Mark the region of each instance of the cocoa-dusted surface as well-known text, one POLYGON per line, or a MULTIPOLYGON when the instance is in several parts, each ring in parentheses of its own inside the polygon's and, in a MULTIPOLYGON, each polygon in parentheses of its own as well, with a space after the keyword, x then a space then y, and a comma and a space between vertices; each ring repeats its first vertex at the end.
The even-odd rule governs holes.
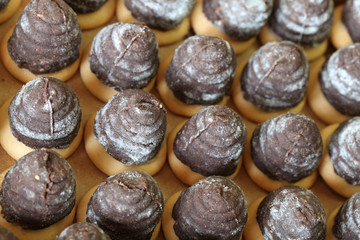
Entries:
POLYGON ((81 31, 76 14, 63 0, 32 0, 25 8, 18 20, 13 33, 8 41, 8 51, 10 56, 19 67, 27 69, 35 74, 53 73, 62 69, 72 64, 80 57, 81 31))
POLYGON ((168 86, 172 91, 176 97, 186 104, 199 104, 204 105, 215 104, 221 101, 225 95, 229 95, 232 83, 234 79, 237 61, 234 51, 229 43, 219 38, 210 36, 200 35, 196 35, 186 39, 176 50, 166 72, 166 82, 168 86))
POLYGON ((192 169, 192 170, 205 176, 216 175, 228 176, 234 173, 242 155, 245 147, 247 133, 245 125, 240 115, 230 108, 226 106, 212 105, 201 110, 189 119, 176 135, 173 148, 175 154, 180 161, 192 169))
POLYGON ((164 139, 167 125, 166 115, 166 111, 161 102, 151 93, 137 89, 127 89, 111 98, 97 113, 94 123, 94 132, 95 136, 99 142, 104 148, 106 152, 119 161, 126 165, 137 165, 146 162, 154 157, 158 152, 164 139))
POLYGON ((359 221, 360 217, 360 214, 358 210, 360 207, 360 193, 356 193, 347 200, 341 207, 335 217, 335 221, 332 230, 332 232, 337 239, 359 239, 360 233, 360 225, 359 221))
POLYGON ((0 227, 0 240, 18 240, 18 239, 15 235, 5 228, 1 226, 0 227))
POLYGON ((349 184, 356 185, 360 185, 360 168, 359 164, 360 158, 360 146, 357 144, 360 140, 360 117, 354 117, 341 123, 334 133, 331 137, 328 148, 329 155, 334 168, 335 173, 346 180, 349 184))
POLYGON ((39 229, 47 227, 61 220, 71 212, 75 204, 76 190, 76 185, 73 170, 66 160, 54 151, 43 149, 33 151, 19 159, 11 169, 6 174, 3 181, 0 192, 0 204, 2 209, 1 214, 8 222, 17 224, 26 229, 39 229))
POLYGON ((88 222, 76 222, 64 229, 56 238, 56 240, 111 240, 109 236, 100 228, 98 226, 88 222))
POLYGON ((240 41, 245 41, 256 36, 267 22, 273 9, 273 0, 254 0, 256 1, 236 0, 225 1, 219 0, 207 0, 203 2, 203 11, 206 17, 215 25, 229 36, 240 41))
POLYGON ((269 20, 269 24, 274 33, 283 40, 288 40, 306 47, 314 47, 318 45, 328 37, 330 33, 333 20, 334 5, 333 0, 323 0, 319 1, 305 0, 300 1, 296 0, 275 0, 273 12, 269 20))
POLYGON ((168 30, 172 29, 176 27, 187 17, 188 17, 196 3, 196 0, 173 0, 169 1, 147 0, 123 0, 126 7, 131 13, 133 17, 151 27, 157 29, 164 30, 168 30))
POLYGON ((345 25, 354 43, 355 42, 360 42, 360 31, 359 33, 360 25, 360 2, 356 0, 347 0, 344 6, 344 8, 342 14, 342 21, 345 25))
MULTIPOLYGON (((74 170, 78 184, 77 201, 92 187, 104 180, 107 176, 96 168, 85 152, 84 144, 80 144, 79 148, 66 160, 70 163, 74 170)), ((70 78, 66 83, 75 90, 81 102, 84 122, 104 104, 90 93, 84 85, 82 81, 79 73, 70 78)), ((164 194, 166 200, 174 193, 186 188, 187 186, 177 179, 171 170, 167 162, 164 166, 154 177, 159 184, 164 194)), ((346 199, 337 194, 329 188, 321 178, 317 178, 316 183, 310 188, 320 199, 324 206, 327 213, 342 204, 346 199)), ((2 104, 9 98, 14 96, 21 87, 22 83, 9 74, 0 61, 0 104, 2 104)), ((249 204, 259 197, 263 196, 267 193, 255 184, 247 175, 243 166, 233 180, 243 189, 249 204)), ((15 24, 22 10, 29 1, 23 0, 20 8, 11 19, 0 25, 0 37, 2 38, 7 30, 15 24)), ((4 150, 0 145, 0 154, 1 158, 0 165, 0 169, 4 170, 12 166, 15 162, 4 150)), ((185 120, 186 118, 176 115, 169 111, 167 111, 168 126, 166 131, 171 131, 177 124, 185 120)), ((170 54, 172 54, 174 50, 181 42, 160 47, 159 51, 160 59, 163 60, 170 54)), ((88 46, 101 27, 95 29, 82 31, 84 46, 88 46)), ((308 106, 305 106, 303 112, 315 120, 319 127, 322 128, 326 125, 316 117, 308 106)), ((254 128, 255 124, 244 118, 243 119, 249 132, 254 128)), ((157 240, 165 240, 161 230, 157 240)), ((227 105, 236 110, 232 100, 227 105)), ((159 98, 156 87, 152 92, 159 98)), ((116 22, 116 16, 109 22, 116 22)), ((237 59, 241 59, 240 55, 237 59)))
MULTIPOLYGON (((260 109, 266 111, 277 111, 290 108, 302 101, 305 95, 308 83, 309 73, 309 63, 301 47, 289 41, 282 41, 280 42, 271 42, 259 48, 251 57, 247 63, 242 73, 241 80, 241 88, 244 94, 244 98, 260 109)), ((239 79, 234 80, 239 82, 239 79)))
POLYGON ((6 9, 4 8, 8 5, 9 1, 9 0, 0 0, 0 10, 6 9))
POLYGON ((89 59, 90 68, 100 81, 116 90, 120 91, 125 89, 134 88, 140 89, 146 87, 156 75, 158 70, 159 64, 158 43, 154 33, 145 25, 137 23, 114 23, 103 28, 95 37, 92 43, 89 59))
POLYGON ((239 240, 248 217, 247 212, 248 208, 246 199, 244 194, 240 187, 230 179, 219 176, 211 176, 199 181, 188 188, 181 193, 173 208, 172 217, 175 221, 174 226, 175 233, 180 240, 189 239, 216 239, 239 240))
POLYGON ((251 140, 251 154, 254 164, 265 174, 272 179, 289 182, 295 182, 312 174, 318 167, 320 163, 323 151, 323 143, 319 129, 315 122, 304 114, 292 113, 286 113, 268 120, 258 125, 253 134, 251 140))
POLYGON ((311 192, 313 191, 297 186, 289 185, 277 189, 269 193, 260 204, 257 211, 256 220, 265 239, 282 239, 295 240, 299 239, 308 240, 324 240, 326 236, 326 217, 324 209, 318 198, 311 192))
POLYGON ((336 110, 345 115, 356 116, 360 115, 360 70, 359 66, 360 62, 360 43, 356 43, 342 48, 333 53, 332 54, 323 66, 319 76, 319 81, 322 92, 327 100, 336 110))
POLYGON ((136 171, 127 171, 111 176, 101 183, 92 196, 88 204, 87 215, 87 221, 97 225, 105 231, 110 236, 112 240, 135 240, 150 239, 152 234, 162 215, 164 206, 164 198, 160 188, 156 182, 151 176, 144 172, 136 171))
POLYGON ((65 0, 66 3, 77 13, 83 14, 90 13, 94 12, 102 7, 108 0, 65 0))
POLYGON ((49 77, 39 77, 24 85, 12 100, 10 104, 8 112, 11 132, 19 141, 32 148, 36 149, 44 147, 47 148, 65 148, 69 146, 78 133, 81 122, 81 109, 78 97, 72 88, 63 82, 57 79, 49 77))

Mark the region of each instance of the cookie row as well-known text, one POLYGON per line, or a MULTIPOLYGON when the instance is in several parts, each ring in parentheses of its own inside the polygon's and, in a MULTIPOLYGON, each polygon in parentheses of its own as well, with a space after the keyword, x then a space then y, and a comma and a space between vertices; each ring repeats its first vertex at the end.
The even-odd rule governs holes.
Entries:
MULTIPOLYGON (((304 47, 309 60, 315 59, 323 54, 327 49, 327 40, 332 24, 334 5, 332 1, 326 0, 315 3, 306 1, 299 4, 295 1, 282 1, 258 0, 250 4, 240 1, 232 1, 226 4, 221 1, 198 1, 192 15, 192 23, 195 34, 216 36, 229 41, 237 54, 247 49, 254 42, 261 29, 260 38, 262 44, 276 40, 286 40, 291 41, 304 47), (316 47, 320 53, 315 55, 309 52, 308 48, 316 47), (268 32, 273 32, 276 36, 270 37, 268 32), (242 46, 240 51, 238 44, 233 41, 240 42, 242 46), (202 14, 201 18, 196 16, 202 14)), ((87 3, 70 1, 57 4, 45 1, 32 1, 24 10, 19 19, 14 32, 10 38, 9 46, 3 46, 4 52, 7 47, 11 58, 6 57, 6 60, 14 60, 18 67, 30 70, 27 74, 53 74, 72 64, 79 56, 79 34, 81 30, 81 19, 66 3, 70 5, 77 13, 82 14, 95 11, 103 5, 108 5, 108 1, 91 1, 87 3), (61 59, 50 59, 49 52, 58 57, 68 57, 67 61, 61 60, 62 65, 56 61, 61 59), (52 46, 47 39, 56 39, 56 47, 51 49, 52 46), (39 47, 31 44, 40 44, 42 48, 46 47, 41 54, 39 47), (61 45, 63 52, 50 52, 58 49, 61 45), (22 46, 21 51, 16 51, 15 46, 22 46), (32 65, 39 64, 40 60, 43 69, 32 65), (57 15, 50 16, 48 12, 57 12, 57 15), (60 29, 72 29, 71 33, 60 29), (72 46, 71 51, 68 47, 65 51, 65 46, 72 46), (69 45, 68 43, 74 41, 78 43, 69 45), (26 59, 30 55, 34 55, 32 59, 26 59), (37 48, 36 54, 31 48, 37 48), (49 31, 52 29, 59 29, 56 31, 49 31), (41 19, 47 20, 42 23, 41 19), (45 66, 43 61, 48 62, 45 66)), ((158 37, 170 29, 178 28, 180 23, 189 16, 195 5, 195 1, 180 1, 159 3, 151 1, 118 1, 119 5, 126 9, 124 13, 119 14, 120 22, 141 22, 153 29, 161 46, 163 39, 170 39, 177 34, 173 32, 163 37, 158 37)), ((343 14, 350 17, 352 21, 348 20, 346 25, 355 24, 356 17, 355 10, 349 11, 357 7, 349 0, 343 14)), ((85 20, 86 24, 92 21, 102 25, 103 18, 89 16, 90 20, 85 20)), ((188 35, 190 26, 188 26, 180 38, 173 40, 172 43, 182 40, 188 35)), ((12 72, 17 78, 22 79, 14 69, 12 72)), ((61 75, 65 80, 70 77, 61 75)))
MULTIPOLYGON (((345 179, 349 184, 343 187, 351 192, 344 193, 329 181, 329 185, 342 195, 348 197, 356 192, 357 187, 350 188, 358 185, 356 164, 357 148, 352 142, 356 142, 359 117, 353 117, 341 123, 330 125, 322 130, 322 136, 316 123, 306 115, 298 113, 286 113, 269 119, 259 124, 252 133, 248 133, 241 116, 230 107, 218 105, 213 105, 203 108, 189 119, 175 127, 167 137, 167 123, 166 110, 160 101, 152 94, 142 90, 128 89, 115 95, 92 116, 87 121, 84 133, 85 149, 89 157, 100 170, 109 176, 125 170, 141 170, 153 175, 159 172, 168 157, 170 166, 177 177, 183 182, 190 185, 207 176, 216 175, 234 177, 239 170, 244 155, 245 167, 250 177, 259 185, 268 191, 288 183, 293 183, 310 188, 316 179, 316 171, 322 157, 324 158, 320 172, 325 180, 334 178, 333 176, 327 177, 330 172, 322 169, 332 164, 339 179, 345 179)), ((74 152, 82 140, 83 132, 80 103, 72 89, 59 80, 48 77, 39 77, 24 85, 16 95, 0 108, 4 116, 1 121, 0 142, 9 155, 16 160, 35 149, 52 148, 66 158, 74 152)))
MULTIPOLYGON (((156 239, 161 223, 166 239, 220 238, 225 239, 240 239, 243 234, 243 239, 266 239, 276 237, 283 239, 323 239, 333 236, 337 239, 352 238, 358 236, 357 211, 359 193, 353 195, 330 215, 327 223, 324 209, 317 197, 309 190, 300 186, 288 185, 275 189, 267 195, 256 200, 248 207, 244 193, 236 183, 225 177, 213 176, 200 180, 181 192, 175 194, 169 198, 165 205, 161 190, 155 180, 145 172, 137 171, 125 171, 111 176, 85 194, 76 209, 74 209, 76 186, 71 167, 60 155, 50 150, 41 149, 31 152, 20 159, 2 178, 2 187, 0 193, 0 203, 3 213, 0 220, 1 225, 13 232, 21 239, 46 239, 53 238, 60 239, 74 237, 81 239, 89 239, 89 234, 97 239, 156 239), (76 212, 76 223, 72 224, 76 212)), ((0 234, 18 239, 2 228, 0 234)))

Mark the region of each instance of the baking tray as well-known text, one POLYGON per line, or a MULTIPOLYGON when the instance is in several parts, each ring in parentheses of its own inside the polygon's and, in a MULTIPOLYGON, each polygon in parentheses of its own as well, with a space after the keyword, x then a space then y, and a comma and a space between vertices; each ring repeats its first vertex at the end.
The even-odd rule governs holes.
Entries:
MULTIPOLYGON (((88 157, 85 151, 83 141, 80 146, 73 155, 67 159, 73 168, 77 183, 77 202, 90 188, 103 181, 107 176, 95 167, 88 157)), ((83 114, 83 122, 85 123, 91 114, 95 113, 104 103, 93 96, 87 89, 83 83, 80 76, 79 71, 66 83, 75 90, 80 100, 83 114)), ((330 189, 319 176, 315 184, 311 189, 320 200, 324 207, 328 216, 334 209, 342 204, 346 199, 337 194, 330 189)), ((166 201, 173 193, 188 187, 176 178, 169 167, 167 162, 162 170, 154 176, 163 192, 166 201)), ((1 105, 8 99, 14 96, 23 84, 10 75, 0 62, 0 103, 1 105)), ((234 180, 243 190, 249 204, 258 198, 267 194, 266 192, 256 185, 248 176, 243 166, 234 180)), ((5 32, 15 24, 24 7, 25 7, 29 0, 23 0, 20 8, 12 18, 0 25, 0 38, 2 38, 5 32)), ((15 162, 0 146, 0 171, 3 171, 12 166, 15 162)), ((85 48, 91 43, 94 36, 104 25, 95 29, 82 32, 82 47, 85 48)), ((167 116, 168 125, 167 132, 169 132, 179 123, 187 118, 178 116, 168 111, 167 116)), ((160 56, 161 60, 171 54, 180 43, 176 43, 171 45, 160 48, 160 56)), ((318 124, 322 129, 325 125, 319 121, 309 109, 307 105, 303 112, 315 120, 318 124)), ((254 128, 255 124, 250 122, 243 118, 247 127, 249 132, 254 128)), ((228 105, 237 111, 231 100, 228 105)), ((116 21, 115 15, 108 24, 116 21)), ((158 97, 159 96, 155 88, 152 92, 158 97)), ((163 235, 161 232, 158 239, 164 239, 163 235)))

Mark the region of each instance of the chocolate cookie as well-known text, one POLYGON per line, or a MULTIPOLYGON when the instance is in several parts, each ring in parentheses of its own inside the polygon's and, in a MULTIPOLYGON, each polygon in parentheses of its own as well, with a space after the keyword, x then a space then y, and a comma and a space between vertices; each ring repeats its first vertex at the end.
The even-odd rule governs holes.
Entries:
POLYGON ((179 160, 193 170, 205 176, 216 175, 228 176, 234 173, 244 150, 246 141, 246 127, 241 117, 233 110, 227 106, 213 105, 201 110, 187 121, 177 134, 174 141, 174 153, 179 160))
POLYGON ((205 105, 214 104, 220 102, 225 95, 229 95, 235 72, 237 63, 235 54, 230 44, 222 39, 216 37, 200 35, 196 35, 186 39, 176 50, 169 66, 166 72, 166 82, 168 86, 173 92, 176 97, 187 104, 198 104, 205 105))
POLYGON ((15 235, 5 228, 1 226, 0 227, 0 240, 18 240, 18 239, 15 235))
POLYGON ((92 196, 88 204, 87 215, 87 221, 99 226, 110 236, 112 240, 131 240, 150 239, 152 234, 162 215, 164 206, 164 197, 158 185, 150 175, 144 172, 136 171, 126 171, 109 177, 103 182, 99 186, 92 196))
POLYGON ((0 0, 0 10, 6 9, 4 8, 8 5, 9 1, 9 0, 0 0))
POLYGON ((80 57, 81 35, 81 30, 75 13, 63 0, 32 0, 25 8, 19 19, 11 36, 8 42, 8 51, 10 56, 14 61, 18 67, 27 69, 35 74, 53 73, 65 68, 75 62, 80 57))
POLYGON ((167 122, 166 121, 166 111, 159 100, 152 94, 142 90, 136 89, 128 89, 119 93, 109 100, 97 113, 94 123, 94 135, 105 150, 109 154, 114 158, 126 165, 135 165, 144 163, 153 158, 159 150, 165 135, 167 122))
POLYGON ((288 41, 283 41, 279 42, 270 42, 258 49, 250 58, 242 73, 241 80, 241 87, 244 94, 244 98, 260 109, 269 112, 282 110, 290 108, 302 101, 305 95, 309 76, 309 63, 302 49, 297 45, 288 41))
POLYGON ((359 31, 360 27, 360 2, 356 0, 347 0, 344 6, 342 14, 342 21, 346 27, 354 43, 355 42, 360 42, 360 35, 359 31))
POLYGON ((8 112, 11 132, 15 136, 17 140, 34 149, 45 147, 46 148, 67 148, 76 136, 79 130, 81 122, 81 110, 79 100, 74 91, 67 85, 63 82, 57 79, 49 77, 39 77, 24 85, 12 100, 10 104, 8 112))
POLYGON ((326 217, 325 212, 318 198, 309 190, 302 187, 289 185, 277 189, 269 193, 259 205, 256 215, 256 220, 265 239, 293 239, 324 240, 326 233, 326 217))
POLYGON ((123 0, 126 7, 131 13, 133 17, 151 27, 156 29, 165 30, 169 30, 174 28, 178 26, 191 12, 194 6, 195 6, 196 0, 176 0, 168 1, 146 0, 123 0))
POLYGON ((203 2, 203 11, 206 17, 215 25, 230 37, 240 41, 245 41, 257 35, 268 20, 272 11, 273 5, 273 0, 258 0, 254 1, 238 0, 223 1, 219 0, 207 0, 203 2))
POLYGON ((323 149, 323 144, 319 129, 314 121, 303 114, 287 113, 268 120, 257 126, 251 139, 251 154, 254 164, 265 174, 272 179, 290 182, 295 182, 312 174, 318 167, 321 160, 323 149))
POLYGON ((114 23, 103 28, 94 38, 91 49, 89 58, 89 62, 91 70, 103 83, 119 91, 130 88, 145 88, 155 76, 159 66, 158 43, 154 34, 147 26, 136 23, 114 23))
POLYGON ((94 12, 102 7, 108 0, 63 0, 77 13, 84 14, 94 12))
POLYGON ((360 207, 360 193, 356 193, 347 200, 341 207, 335 217, 335 222, 333 226, 332 231, 336 239, 359 239, 360 233, 360 223, 359 225, 360 214, 358 210, 360 207))
POLYGON ((77 222, 64 229, 56 238, 56 240, 111 240, 109 236, 100 228, 96 225, 86 222, 77 222))
POLYGON ((74 174, 72 169, 68 162, 58 154, 50 150, 41 149, 33 151, 19 159, 11 169, 7 173, 4 178, 0 192, 0 203, 3 217, 10 223, 15 223, 26 229, 39 229, 47 227, 61 220, 71 212, 75 204, 76 188, 76 184, 74 174))
POLYGON ((354 117, 341 123, 334 133, 331 137, 329 144, 328 150, 330 158, 334 168, 335 173, 346 180, 349 184, 356 185, 360 185, 360 168, 359 163, 360 157, 360 148, 357 144, 360 140, 360 117, 354 117))
POLYGON ((275 34, 282 40, 289 40, 306 47, 314 47, 320 44, 329 36, 331 29, 333 19, 334 5, 333 0, 318 0, 320 1, 306 0, 301 1, 295 0, 275 0, 274 10, 269 20, 269 25, 275 34))
POLYGON ((309 189, 297 186, 289 185, 277 189, 269 193, 260 204, 257 210, 256 220, 265 239, 281 239, 296 240, 300 239, 307 240, 324 240, 326 236, 326 217, 324 209, 319 200, 309 189))
POLYGON ((228 178, 217 176, 212 176, 199 181, 183 191, 176 202, 172 211, 172 217, 175 221, 174 230, 178 238, 182 240, 185 239, 240 239, 244 227, 247 220, 247 202, 243 192, 238 185, 228 178))
POLYGON ((360 43, 356 43, 342 48, 333 53, 323 66, 319 76, 319 81, 322 93, 323 93, 327 101, 339 112, 346 115, 355 116, 360 115, 360 68, 358 67, 360 63, 360 43))

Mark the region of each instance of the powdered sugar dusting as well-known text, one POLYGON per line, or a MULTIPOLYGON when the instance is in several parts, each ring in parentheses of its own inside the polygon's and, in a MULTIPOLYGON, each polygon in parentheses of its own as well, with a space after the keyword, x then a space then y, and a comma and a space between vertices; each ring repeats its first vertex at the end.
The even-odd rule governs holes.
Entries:
POLYGON ((327 100, 340 112, 347 115, 360 115, 360 68, 358 67, 360 63, 360 42, 352 45, 342 48, 333 53, 325 64, 321 72, 320 82, 322 90, 327 100))
POLYGON ((34 0, 29 2, 20 16, 13 33, 8 42, 8 50, 11 57, 20 68, 25 68, 36 74, 52 73, 60 70, 70 65, 78 59, 80 54, 81 36, 81 30, 75 13, 65 2, 58 0, 34 0))
POLYGON ((354 42, 360 42, 360 34, 358 30, 360 26, 360 1, 356 0, 347 0, 345 4, 343 9, 341 18, 342 22, 345 26, 353 41, 354 42))
POLYGON ((79 101, 73 90, 64 83, 58 80, 51 79, 50 86, 50 93, 53 99, 51 110, 43 97, 48 93, 44 92, 45 84, 48 78, 40 77, 31 81, 24 85, 13 99, 9 107, 9 120, 11 123, 11 130, 15 131, 28 138, 46 141, 51 140, 65 138, 75 131, 79 127, 79 123, 81 120, 81 110, 79 101), (54 119, 49 119, 49 111, 53 111, 54 119), (50 126, 53 128, 51 132, 50 126))
POLYGON ((139 20, 152 27, 167 30, 174 28, 179 25, 181 21, 189 15, 195 4, 196 0, 174 0, 170 1, 148 0, 125 0, 125 4, 135 18, 139 20))
POLYGON ((128 89, 116 95, 98 111, 95 121, 94 130, 95 135, 100 143, 108 153, 118 160, 127 165, 141 164, 148 161, 156 155, 164 138, 166 129, 166 114, 165 110, 155 97, 151 94, 142 90, 132 90, 128 89))
POLYGON ((351 184, 356 185, 360 185, 360 179, 359 175, 360 171, 360 149, 358 145, 360 138, 360 117, 353 117, 340 125, 331 138, 329 146, 329 152, 330 158, 333 164, 335 172, 351 184))
POLYGON ((166 81, 169 87, 177 97, 188 104, 211 104, 216 103, 222 100, 223 96, 227 95, 230 89, 234 77, 236 66, 236 58, 233 49, 229 43, 219 38, 201 35, 195 35, 185 40, 175 51, 174 55, 166 73, 166 81))
POLYGON ((92 196, 89 202, 87 212, 87 221, 97 225, 103 229, 113 239, 119 235, 126 239, 150 239, 152 233, 159 222, 164 208, 164 198, 160 188, 156 182, 151 176, 144 172, 136 171, 126 171, 109 177, 104 181, 99 186, 92 196))
POLYGON ((359 210, 360 206, 360 193, 356 193, 347 199, 341 207, 336 215, 335 219, 336 219, 334 224, 333 231, 334 236, 338 239, 357 239, 360 234, 360 224, 358 220, 360 218, 360 214, 359 210))
POLYGON ((44 228, 62 219, 70 213, 75 203, 76 189, 76 185, 73 171, 69 163, 58 154, 50 150, 43 149, 33 151, 20 158, 7 174, 4 179, 1 191, 1 203, 3 216, 8 219, 24 228, 37 229, 44 228))
POLYGON ((90 68, 97 76, 101 81, 119 91, 128 88, 142 88, 148 85, 148 84, 156 74, 159 66, 158 43, 154 34, 149 28, 143 25, 134 23, 114 23, 102 29, 94 38, 90 55, 90 68))
POLYGON ((317 239, 315 240, 325 239, 326 231, 326 217, 324 209, 318 199, 310 190, 296 186, 285 186, 270 192, 261 203, 257 211, 257 222, 258 222, 262 233, 265 239, 287 239, 291 240, 302 239, 317 239))
POLYGON ((286 109, 296 105, 304 98, 308 82, 309 72, 309 63, 302 49, 298 46, 288 41, 272 42, 263 46, 253 54, 243 72, 241 80, 241 86, 247 100, 259 108, 266 111, 276 111, 286 109))
POLYGON ((270 19, 270 25, 274 32, 283 40, 289 40, 304 46, 308 46, 315 47, 327 38, 330 32, 333 18, 334 5, 333 0, 307 0, 303 1, 293 0, 278 0, 278 7, 274 9, 274 13, 270 19))
POLYGON ((174 206, 172 216, 175 221, 174 228, 175 233, 180 239, 191 238, 206 239, 206 237, 211 235, 215 239, 240 239, 244 226, 247 220, 247 202, 242 190, 231 180, 227 178, 218 176, 211 176, 197 182, 182 192, 174 206))
POLYGON ((232 174, 235 170, 238 164, 245 147, 246 137, 247 133, 244 122, 238 114, 227 106, 213 105, 204 108, 192 117, 188 121, 177 134, 174 143, 174 152, 178 159, 189 167, 194 171, 206 176, 217 175, 227 176, 232 174))
POLYGON ((338 91, 340 95, 346 96, 348 98, 354 100, 360 100, 360 79, 353 73, 348 71, 350 70, 349 65, 357 66, 360 61, 360 44, 350 46, 345 49, 341 49, 334 53, 330 58, 326 66, 323 79, 323 87, 328 88, 332 87, 338 91), (354 51, 354 55, 352 61, 342 62, 342 51, 354 51))
POLYGON ((320 132, 315 122, 304 114, 287 113, 268 120, 259 125, 255 131, 251 141, 252 157, 255 164, 261 171, 272 179, 281 180, 289 182, 295 182, 311 174, 316 170, 320 163, 323 147, 320 132))
POLYGON ((234 0, 230 1, 212 0, 203 1, 203 6, 204 12, 208 19, 214 23, 219 28, 227 34, 237 40, 244 41, 249 39, 257 35, 262 27, 264 26, 270 16, 273 6, 273 0, 234 0))

